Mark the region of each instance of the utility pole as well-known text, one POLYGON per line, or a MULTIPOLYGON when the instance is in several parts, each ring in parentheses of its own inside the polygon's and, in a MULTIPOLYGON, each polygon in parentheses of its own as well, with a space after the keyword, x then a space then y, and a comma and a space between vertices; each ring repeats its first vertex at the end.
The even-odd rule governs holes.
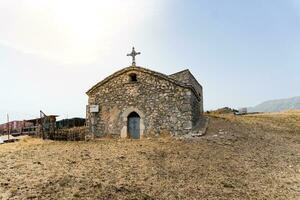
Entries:
POLYGON ((7 114, 7 129, 8 137, 8 141, 10 138, 10 129, 9 118, 9 114, 7 114))

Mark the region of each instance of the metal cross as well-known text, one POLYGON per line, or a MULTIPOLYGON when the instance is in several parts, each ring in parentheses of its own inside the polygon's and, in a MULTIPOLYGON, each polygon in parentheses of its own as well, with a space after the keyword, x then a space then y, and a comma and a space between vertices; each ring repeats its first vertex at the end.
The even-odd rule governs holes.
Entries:
POLYGON ((136 52, 134 47, 133 46, 132 51, 129 55, 128 53, 127 56, 131 56, 132 58, 132 66, 136 66, 135 58, 136 56, 142 54, 140 52, 136 52))

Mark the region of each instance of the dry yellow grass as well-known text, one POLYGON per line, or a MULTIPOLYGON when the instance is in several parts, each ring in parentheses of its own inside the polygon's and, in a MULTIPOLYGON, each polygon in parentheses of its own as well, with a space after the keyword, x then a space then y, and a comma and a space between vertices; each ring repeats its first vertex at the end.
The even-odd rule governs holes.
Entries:
POLYGON ((300 197, 300 152, 299 111, 292 111, 284 113, 242 116, 220 115, 211 118, 207 135, 195 140, 177 140, 169 137, 138 140, 127 140, 105 139, 97 141, 83 142, 71 142, 43 141, 39 139, 27 138, 17 143, 0 145, 0 199, 160 199, 296 199, 300 197))
POLYGON ((286 131, 293 132, 299 135, 300 131, 300 110, 289 110, 289 111, 273 113, 265 113, 255 114, 241 115, 237 116, 232 114, 228 114, 214 115, 213 116, 222 118, 227 119, 233 122, 242 122, 263 128, 270 129, 277 131, 286 131))

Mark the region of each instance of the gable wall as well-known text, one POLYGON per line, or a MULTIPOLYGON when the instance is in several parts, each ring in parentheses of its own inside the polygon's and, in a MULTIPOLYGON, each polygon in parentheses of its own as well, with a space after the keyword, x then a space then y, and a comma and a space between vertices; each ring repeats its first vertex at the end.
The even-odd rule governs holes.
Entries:
MULTIPOLYGON (((191 73, 189 70, 185 70, 181 72, 179 72, 168 76, 178 81, 188 84, 192 85, 201 98, 201 99, 202 100, 197 102, 200 104, 200 112, 203 113, 203 91, 202 87, 191 73)), ((193 102, 196 104, 196 101, 193 102)))
POLYGON ((95 89, 89 96, 89 105, 100 105, 100 113, 90 113, 87 108, 87 123, 91 131, 94 131, 97 136, 108 135, 120 135, 121 130, 127 125, 122 116, 123 113, 129 108, 135 108, 144 115, 144 120, 143 118, 145 129, 144 134, 159 134, 163 132, 170 133, 175 135, 188 133, 192 128, 193 120, 193 111, 192 98, 193 94, 189 89, 178 86, 171 82, 158 77, 152 74, 146 73, 139 71, 129 71, 114 78, 95 89), (138 82, 134 83, 129 83, 129 74, 136 73, 137 75, 138 82))

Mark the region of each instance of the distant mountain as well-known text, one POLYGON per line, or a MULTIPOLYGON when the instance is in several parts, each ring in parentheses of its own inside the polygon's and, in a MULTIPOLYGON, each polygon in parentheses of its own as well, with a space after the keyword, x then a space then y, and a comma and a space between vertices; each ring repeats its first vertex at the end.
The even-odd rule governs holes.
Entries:
POLYGON ((254 107, 252 107, 248 108, 248 112, 279 112, 284 110, 295 109, 300 109, 300 96, 296 97, 295 97, 284 99, 272 100, 264 102, 254 107))

